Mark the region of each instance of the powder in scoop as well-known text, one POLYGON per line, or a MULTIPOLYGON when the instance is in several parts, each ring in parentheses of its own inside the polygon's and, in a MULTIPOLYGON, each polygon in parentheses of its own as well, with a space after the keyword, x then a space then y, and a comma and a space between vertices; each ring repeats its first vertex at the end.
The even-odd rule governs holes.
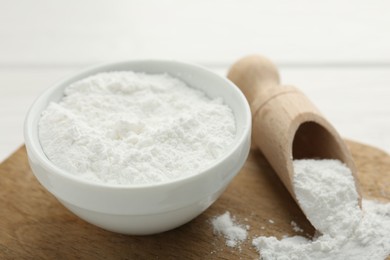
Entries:
POLYGON ((247 239, 247 232, 246 228, 249 228, 249 225, 245 228, 239 224, 235 223, 230 214, 230 212, 225 212, 225 213, 213 219, 212 222, 213 227, 216 234, 221 234, 225 237, 226 241, 226 245, 230 247, 235 247, 237 246, 245 240, 247 239))
POLYGON ((332 236, 348 236, 354 229, 360 221, 362 217, 362 212, 358 204, 358 194, 356 190, 355 183, 350 169, 338 160, 318 160, 308 159, 306 160, 294 160, 294 181, 293 183, 295 192, 301 208, 310 221, 317 230, 324 234, 328 234, 332 236))
POLYGON ((197 173, 221 157, 234 140, 236 131, 235 122, 232 110, 224 104, 221 98, 210 99, 202 91, 189 87, 182 81, 166 74, 148 74, 123 71, 101 73, 73 83, 64 89, 64 98, 57 103, 52 102, 42 114, 39 123, 39 136, 42 147, 46 155, 53 163, 70 173, 83 179, 99 183, 123 185, 161 183, 197 173))
POLYGON ((287 237, 280 240, 274 237, 260 237, 253 239, 252 243, 260 253, 263 260, 285 259, 327 259, 342 260, 346 259, 363 260, 384 260, 390 253, 390 204, 382 204, 373 201, 363 200, 362 204, 363 212, 358 205, 358 197, 351 171, 339 161, 333 160, 294 160, 294 187, 299 204, 312 224, 321 232, 312 241, 302 236, 287 237))

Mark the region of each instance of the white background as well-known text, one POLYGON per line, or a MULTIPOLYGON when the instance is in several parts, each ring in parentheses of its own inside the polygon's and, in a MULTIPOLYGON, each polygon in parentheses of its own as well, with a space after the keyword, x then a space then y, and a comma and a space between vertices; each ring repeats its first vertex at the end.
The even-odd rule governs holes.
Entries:
POLYGON ((260 53, 272 59, 280 68, 283 82, 300 87, 329 119, 344 137, 379 147, 390 152, 390 1, 311 1, 307 0, 283 1, 228 0, 196 1, 153 1, 149 0, 117 1, 76 0, 60 1, 38 0, 34 1, 12 0, 0 0, 0 162, 8 156, 23 143, 23 121, 28 108, 41 91, 60 79, 91 65, 116 60, 152 58, 167 58, 199 63, 224 75, 229 66, 240 57, 253 53, 260 53))

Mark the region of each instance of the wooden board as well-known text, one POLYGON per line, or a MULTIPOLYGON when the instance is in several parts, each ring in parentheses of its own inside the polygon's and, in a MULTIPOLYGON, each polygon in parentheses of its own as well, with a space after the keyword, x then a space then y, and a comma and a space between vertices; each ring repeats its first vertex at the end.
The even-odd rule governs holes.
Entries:
MULTIPOLYGON (((275 236, 280 238, 284 235, 295 235, 289 222, 294 221, 308 234, 313 234, 314 230, 261 154, 255 151, 251 153, 244 167, 225 192, 207 211, 189 223, 169 232, 151 236, 129 236, 117 234, 103 230, 81 220, 66 209, 37 182, 28 165, 25 148, 23 146, 0 166, 0 259, 28 259, 32 258, 47 259, 209 259, 254 259, 260 257, 251 244, 251 239, 258 235, 275 236), (214 236, 210 223, 211 218, 229 210, 241 223, 250 225, 249 239, 241 245, 241 249, 232 249, 225 246, 223 237, 214 236), (275 223, 270 223, 271 218, 275 223)), ((348 141, 358 168, 363 195, 367 197, 390 201, 390 155, 375 148, 348 141)))

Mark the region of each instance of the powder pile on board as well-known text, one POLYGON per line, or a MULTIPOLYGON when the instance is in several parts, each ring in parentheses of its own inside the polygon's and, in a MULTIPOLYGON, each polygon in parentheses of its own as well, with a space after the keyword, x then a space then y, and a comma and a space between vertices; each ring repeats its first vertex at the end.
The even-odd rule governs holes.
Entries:
POLYGON ((93 182, 122 185, 159 183, 198 173, 203 169, 222 156, 234 139, 236 131, 235 120, 232 110, 219 98, 210 99, 202 91, 189 87, 182 81, 166 74, 148 74, 126 71, 124 72, 110 72, 97 74, 73 83, 65 88, 63 99, 56 103, 52 102, 42 114, 39 123, 39 139, 46 156, 55 164, 70 173, 93 182))
POLYGON ((264 260, 285 259, 331 259, 340 260, 344 259, 365 260, 384 260, 390 253, 390 205, 367 200, 362 200, 362 211, 358 206, 358 197, 351 171, 339 161, 335 160, 294 160, 294 186, 297 198, 302 209, 310 221, 320 232, 311 240, 301 236, 286 237, 279 240, 275 237, 256 237, 252 242, 264 260))
POLYGON ((223 235, 225 237, 226 241, 226 245, 230 247, 235 247, 247 239, 247 229, 250 227, 248 226, 245 227, 236 223, 235 223, 230 214, 230 212, 225 212, 225 213, 219 216, 212 219, 212 224, 214 229, 214 233, 223 235))
MULTIPOLYGON (((338 160, 294 160, 295 177, 294 186, 299 204, 309 219, 318 231, 312 239, 302 236, 283 236, 280 240, 275 237, 260 236, 253 239, 252 244, 260 254, 262 260, 296 260, 300 259, 307 260, 313 259, 324 260, 332 259, 337 260, 351 259, 358 260, 382 260, 390 255, 390 203, 386 204, 365 199, 362 200, 362 210, 358 204, 358 197, 351 171, 338 160)), ((228 212, 213 220, 215 233, 224 235, 227 245, 230 246, 230 239, 233 235, 229 234, 227 230, 235 225, 228 212), (219 220, 215 225, 214 220, 219 220)), ((303 229, 298 226, 296 222, 291 221, 291 228, 298 233, 303 233, 303 229)), ((244 241, 247 237, 242 236, 244 241)), ((269 219, 269 223, 274 222, 269 219)))

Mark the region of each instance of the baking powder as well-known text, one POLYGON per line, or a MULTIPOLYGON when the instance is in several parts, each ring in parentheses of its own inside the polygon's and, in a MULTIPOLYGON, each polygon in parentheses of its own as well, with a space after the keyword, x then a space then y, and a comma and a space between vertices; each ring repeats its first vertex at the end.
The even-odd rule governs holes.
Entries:
POLYGON ((235 121, 232 110, 219 98, 210 99, 204 92, 187 86, 183 81, 166 74, 148 74, 125 71, 101 73, 81 80, 66 87, 63 99, 57 103, 52 102, 42 114, 39 123, 39 136, 42 147, 46 155, 55 165, 80 178, 98 183, 126 185, 160 183, 199 173, 201 171, 220 158, 232 143, 236 132, 235 121))
POLYGON ((240 245, 243 241, 247 239, 247 229, 249 229, 249 226, 245 226, 245 227, 241 225, 236 223, 234 219, 228 211, 223 214, 219 216, 212 219, 212 224, 214 229, 214 233, 223 235, 225 237, 226 241, 226 245, 230 247, 235 247, 240 245))
MULTIPOLYGON (((315 237, 311 238, 300 236, 289 237, 285 235, 281 238, 261 236, 253 239, 252 244, 260 254, 262 260, 310 260, 314 259, 321 260, 384 260, 390 253, 390 205, 363 199, 361 210, 358 204, 358 196, 351 170, 338 160, 294 160, 294 177, 293 186, 301 208, 317 230, 315 237)), ((230 228, 235 225, 227 212, 216 219, 225 224, 213 223, 214 230, 218 230, 217 234, 224 234, 227 246, 234 237, 235 232, 229 232, 230 228)), ((303 233, 302 229, 292 220, 291 227, 296 233, 303 233)), ((236 239, 235 241, 243 242, 248 236, 241 236, 241 240, 236 239)), ((265 226, 255 232, 264 232, 265 226)), ((268 223, 275 224, 269 218, 268 223)))
POLYGON ((294 189, 301 208, 318 231, 317 235, 312 240, 301 236, 287 237, 280 240, 274 237, 266 237, 262 236, 254 239, 252 243, 261 254, 262 259, 293 259, 327 259, 342 260, 346 259, 361 260, 384 260, 390 253, 390 204, 383 204, 373 201, 363 200, 362 211, 358 204, 358 197, 351 171, 339 161, 335 160, 294 160, 294 189))

